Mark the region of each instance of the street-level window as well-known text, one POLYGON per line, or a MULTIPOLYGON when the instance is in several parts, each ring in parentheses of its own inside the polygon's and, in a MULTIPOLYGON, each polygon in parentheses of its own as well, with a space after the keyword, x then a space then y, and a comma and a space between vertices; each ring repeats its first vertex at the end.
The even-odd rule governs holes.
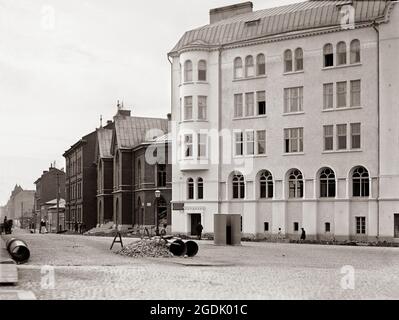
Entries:
POLYGON ((254 114, 254 93, 246 93, 245 96, 246 101, 245 116, 248 117, 253 116, 254 114))
POLYGON ((299 230, 299 223, 298 222, 294 222, 294 232, 298 232, 299 230))
POLYGON ((265 55, 263 54, 259 54, 257 57, 257 75, 260 76, 265 75, 266 73, 266 66, 265 55))
POLYGON ((299 112, 303 111, 303 87, 297 87, 293 88, 285 88, 284 91, 284 113, 292 113, 299 112))
POLYGON ((292 72, 293 70, 293 66, 292 51, 288 49, 284 53, 284 72, 292 72))
POLYGON ((255 76, 254 64, 254 60, 252 56, 247 56, 245 60, 245 67, 246 77, 251 77, 255 76))
POLYGON ((265 91, 258 91, 257 94, 257 114, 260 115, 266 115, 266 100, 265 91))
POLYGON ((350 82, 351 90, 351 107, 356 107, 361 106, 361 81, 359 80, 355 80, 350 82))
POLYGON ((191 82, 193 80, 192 75, 192 62, 191 60, 187 60, 184 65, 184 81, 187 82, 191 82))
POLYGON ((347 62, 347 56, 346 43, 344 42, 339 42, 337 45, 337 65, 345 65, 347 62))
POLYGON ((241 94, 235 94, 234 97, 234 117, 237 118, 241 118, 243 115, 243 95, 241 94))
POLYGON ((205 60, 200 60, 198 64, 198 81, 206 81, 207 79, 207 64, 205 60))
POLYGON ((259 180, 260 186, 260 198, 263 199, 272 199, 274 195, 273 194, 274 190, 273 178, 272 174, 268 171, 264 171, 261 175, 259 180))
POLYGON ((194 198, 194 180, 191 178, 190 177, 187 181, 187 199, 189 200, 193 200, 194 198))
POLYGON ((206 120, 207 118, 207 97, 205 96, 198 96, 198 120, 206 120))
POLYGON ((325 222, 325 232, 327 233, 331 232, 331 225, 328 221, 326 224, 325 222))
POLYGON ((294 128, 290 129, 285 129, 284 132, 285 138, 284 136, 285 142, 285 153, 292 153, 303 152, 303 128, 294 128))
POLYGON ((244 144, 243 137, 243 132, 236 132, 235 135, 235 155, 238 156, 242 156, 243 154, 243 146, 244 148, 243 142, 244 144))
POLYGON ((324 110, 331 109, 333 108, 333 83, 328 83, 323 85, 323 107, 324 110))
POLYGON ((243 66, 242 59, 240 57, 236 57, 234 61, 234 77, 235 79, 239 79, 243 77, 243 66))
POLYGON ((245 197, 245 182, 244 178, 242 174, 235 174, 233 177, 232 181, 233 193, 233 199, 244 199, 245 197))
POLYGON ((346 150, 347 148, 347 125, 345 124, 341 124, 337 125, 337 149, 340 150, 346 150))
POLYGON ((269 230, 269 222, 264 222, 264 232, 268 232, 269 230))
POLYGON ((193 118, 193 101, 192 96, 188 96, 184 98, 184 120, 192 120, 193 118))
POLYGON ((289 198, 303 198, 304 194, 304 184, 302 172, 296 169, 292 169, 294 170, 291 170, 288 176, 289 192, 289 198))
POLYGON ((323 198, 335 198, 336 194, 336 185, 335 174, 333 170, 329 168, 325 168, 320 174, 320 197, 323 198))
POLYGON ((369 174, 367 170, 363 167, 359 167, 354 170, 354 171, 352 175, 352 189, 353 197, 369 197, 370 193, 370 187, 369 174))
POLYGON ((347 107, 347 82, 345 81, 343 82, 337 82, 337 108, 347 107))
POLYGON ((351 52, 350 61, 351 64, 360 63, 361 59, 360 54, 360 41, 356 39, 352 41, 350 47, 351 52))
POLYGON ((252 131, 246 131, 246 154, 249 155, 254 155, 255 151, 255 138, 254 131, 250 130, 252 131))
POLYGON ((333 48, 332 44, 326 44, 323 49, 324 61, 324 67, 330 67, 334 66, 334 57, 333 48))
POLYGON ((303 50, 301 48, 297 48, 295 51, 295 71, 302 71, 303 69, 303 50))
POLYGON ((351 149, 360 149, 361 147, 361 124, 359 123, 354 123, 352 124, 351 125, 351 149))
POLYGON ((334 141, 333 143, 334 138, 333 131, 334 126, 332 125, 328 125, 323 127, 324 133, 324 151, 332 151, 334 147, 334 141))
POLYGON ((192 134, 189 134, 184 136, 184 145, 185 143, 184 150, 184 156, 187 158, 193 157, 193 138, 192 134))
POLYGON ((356 233, 360 235, 361 234, 366 234, 366 218, 364 217, 356 217, 356 233))
POLYGON ((266 154, 266 131, 264 130, 258 130, 256 133, 256 137, 257 153, 258 155, 262 155, 266 154))

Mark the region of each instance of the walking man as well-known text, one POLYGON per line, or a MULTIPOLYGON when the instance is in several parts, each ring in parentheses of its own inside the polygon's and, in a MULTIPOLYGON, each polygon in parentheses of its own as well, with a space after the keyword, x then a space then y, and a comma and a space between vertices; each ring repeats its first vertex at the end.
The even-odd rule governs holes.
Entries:
POLYGON ((196 227, 197 237, 198 235, 198 240, 201 240, 202 236, 203 227, 200 222, 199 222, 196 227))
POLYGON ((304 229, 305 228, 301 228, 302 231, 301 238, 300 237, 301 241, 305 241, 306 239, 306 233, 304 229))

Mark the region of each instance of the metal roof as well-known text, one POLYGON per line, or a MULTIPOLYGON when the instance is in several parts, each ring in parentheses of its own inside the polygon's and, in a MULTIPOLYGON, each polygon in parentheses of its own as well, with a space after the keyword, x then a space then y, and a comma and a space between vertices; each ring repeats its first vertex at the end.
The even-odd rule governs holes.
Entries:
POLYGON ((155 139, 155 138, 163 135, 167 132, 168 128, 168 119, 154 118, 132 117, 116 117, 115 120, 115 127, 116 141, 119 148, 133 148, 138 145, 142 142, 146 140, 155 139), (162 133, 159 132, 160 129, 162 133))
MULTIPOLYGON (((341 25, 341 14, 340 10, 341 6, 352 2, 347 0, 331 1, 316 1, 312 0, 293 4, 261 10, 239 15, 186 32, 175 47, 170 52, 173 53, 190 46, 217 46, 229 44, 235 42, 248 40, 261 37, 274 36, 285 33, 299 31, 336 26, 341 25)), ((354 0, 353 5, 355 9, 355 23, 360 23, 371 22, 378 18, 384 17, 386 7, 390 1, 379 0, 367 1, 362 1, 354 0)))
POLYGON ((113 130, 111 129, 109 129, 101 128, 97 130, 98 146, 99 154, 100 158, 110 158, 112 157, 111 153, 111 149, 112 135, 113 130))

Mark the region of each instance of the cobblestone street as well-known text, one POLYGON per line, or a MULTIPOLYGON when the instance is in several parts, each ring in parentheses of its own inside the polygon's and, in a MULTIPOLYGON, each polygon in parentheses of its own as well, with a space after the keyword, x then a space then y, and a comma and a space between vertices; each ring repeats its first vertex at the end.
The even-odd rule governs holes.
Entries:
MULTIPOLYGON (((31 250, 31 258, 28 264, 18 266, 19 274, 19 282, 17 286, 9 287, 0 287, 0 299, 19 294, 19 298, 54 299, 300 299, 399 299, 399 249, 393 248, 301 245, 294 244, 244 243, 242 247, 215 247, 210 241, 200 241, 200 252, 195 258, 137 259, 116 255, 119 245, 115 245, 113 252, 109 250, 112 238, 89 237, 71 235, 54 235, 24 234, 19 237, 27 242, 31 250), (352 266, 355 271, 355 288, 344 290, 341 285, 342 279, 346 276, 340 272, 343 266, 352 266), (42 269, 44 265, 54 266, 55 288, 48 288, 43 280, 42 269)), ((137 240, 124 238, 125 244, 137 240)))

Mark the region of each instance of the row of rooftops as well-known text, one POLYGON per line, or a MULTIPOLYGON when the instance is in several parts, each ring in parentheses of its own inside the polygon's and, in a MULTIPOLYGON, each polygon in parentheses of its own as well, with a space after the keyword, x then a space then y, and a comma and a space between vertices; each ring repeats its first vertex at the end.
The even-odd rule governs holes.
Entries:
POLYGON ((392 1, 388 0, 374 0, 370 1, 350 0, 327 1, 317 0, 310 0, 289 5, 254 11, 252 1, 239 4, 210 10, 210 24, 186 32, 168 55, 178 55, 181 50, 202 47, 213 48, 256 39, 265 39, 295 32, 306 32, 318 29, 340 27, 342 19, 341 9, 346 5, 353 6, 355 14, 354 18, 356 27, 369 23, 388 21, 388 9, 392 1))

